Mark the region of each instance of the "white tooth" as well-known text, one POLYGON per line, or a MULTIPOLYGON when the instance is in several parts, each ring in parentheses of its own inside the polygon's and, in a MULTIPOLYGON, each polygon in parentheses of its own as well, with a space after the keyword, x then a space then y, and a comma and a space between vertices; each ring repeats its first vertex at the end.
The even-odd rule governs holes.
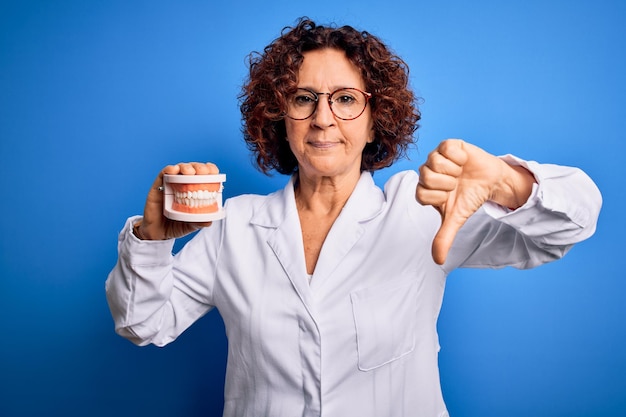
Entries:
POLYGON ((187 198, 184 199, 184 204, 187 206, 191 205, 190 204, 190 200, 187 198))
POLYGON ((192 197, 193 199, 197 199, 198 195, 197 191, 193 191, 192 193, 192 197))
POLYGON ((210 192, 207 190, 206 189, 203 193, 203 199, 207 200, 210 199, 210 192))

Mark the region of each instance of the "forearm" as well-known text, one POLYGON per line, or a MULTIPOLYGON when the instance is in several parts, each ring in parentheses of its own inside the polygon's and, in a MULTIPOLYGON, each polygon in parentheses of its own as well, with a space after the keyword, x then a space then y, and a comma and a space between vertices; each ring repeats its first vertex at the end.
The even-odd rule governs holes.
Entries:
POLYGON ((446 267, 450 269, 458 266, 475 267, 493 267, 514 266, 518 268, 529 268, 560 258, 575 244, 589 237, 594 233, 602 201, 601 195, 592 180, 583 172, 576 168, 545 164, 521 160, 509 155, 501 158, 513 166, 519 166, 531 172, 537 183, 533 185, 531 194, 525 203, 513 210, 507 208, 507 204, 487 202, 479 212, 472 216, 460 231, 451 252, 452 258, 446 267))
POLYGON ((529 170, 537 180, 536 190, 527 202, 501 220, 509 223, 526 235, 537 237, 540 241, 550 244, 574 244, 588 238, 594 233, 602 203, 602 197, 596 185, 585 173, 578 168, 548 164, 541 164, 531 161, 523 161, 511 156, 505 156, 504 160, 513 165, 517 164, 529 170))
MULTIPOLYGON (((174 240, 139 240, 131 230, 140 217, 135 217, 128 220, 120 236, 118 246, 118 261, 108 278, 106 284, 107 297, 112 315, 114 319, 117 333, 137 344, 142 345, 150 343, 161 346, 172 341, 201 316, 214 307, 212 298, 217 247, 214 242, 196 235, 173 257, 172 252, 174 240)), ((219 234, 219 227, 210 229, 212 237, 217 238, 219 234)))
POLYGON ((171 275, 172 263, 172 241, 140 241, 132 234, 132 226, 139 218, 130 218, 120 235, 118 245, 118 260, 116 265, 109 275, 106 284, 106 293, 111 313, 115 322, 116 331, 122 336, 138 344, 148 343, 151 336, 147 333, 155 333, 159 330, 147 330, 152 327, 151 322, 162 322, 158 312, 164 308, 171 295, 173 284, 173 279, 171 275))

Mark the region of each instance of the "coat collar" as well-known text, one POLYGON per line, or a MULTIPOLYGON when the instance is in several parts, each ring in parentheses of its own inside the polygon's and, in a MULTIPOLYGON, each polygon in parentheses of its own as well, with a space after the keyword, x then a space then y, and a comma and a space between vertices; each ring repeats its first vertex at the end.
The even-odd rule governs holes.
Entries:
POLYGON ((385 207, 385 197, 381 189, 375 185, 371 173, 363 172, 352 194, 333 225, 323 245, 310 286, 307 279, 301 229, 295 201, 294 184, 295 176, 292 177, 284 189, 269 195, 264 204, 255 211, 250 221, 254 226, 276 229, 268 237, 267 242, 283 268, 297 293, 313 317, 315 317, 315 293, 321 291, 328 278, 362 236, 364 232, 363 224, 379 215, 385 207))
MULTIPOLYGON (((363 171, 359 180, 352 194, 341 212, 340 217, 348 216, 357 222, 366 221, 377 216, 383 209, 385 202, 385 197, 381 189, 375 185, 371 172, 363 171)), ((295 202, 294 184, 298 174, 294 174, 290 179, 287 185, 281 190, 269 195, 266 200, 265 204, 255 211, 251 219, 252 224, 264 227, 273 228, 277 228, 287 219, 289 214, 293 212, 297 214, 295 202)))

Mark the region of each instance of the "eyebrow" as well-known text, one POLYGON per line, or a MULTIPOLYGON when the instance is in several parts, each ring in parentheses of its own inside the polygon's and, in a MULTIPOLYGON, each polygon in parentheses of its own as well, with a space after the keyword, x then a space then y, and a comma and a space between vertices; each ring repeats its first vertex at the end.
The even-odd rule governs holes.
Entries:
MULTIPOLYGON (((362 90, 364 89, 360 87, 351 86, 343 85, 341 86, 335 87, 326 92, 327 93, 331 93, 341 89, 347 89, 352 88, 362 90)), ((302 86, 298 85, 297 88, 301 89, 305 89, 315 93, 317 94, 324 93, 324 92, 317 91, 317 90, 311 87, 307 86, 302 86)))

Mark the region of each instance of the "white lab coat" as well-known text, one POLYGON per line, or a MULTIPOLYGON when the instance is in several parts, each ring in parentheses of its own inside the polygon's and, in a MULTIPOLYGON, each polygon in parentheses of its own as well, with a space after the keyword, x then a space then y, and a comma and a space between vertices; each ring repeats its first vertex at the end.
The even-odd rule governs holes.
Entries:
POLYGON ((294 197, 293 180, 282 190, 268 196, 246 195, 230 198, 225 204, 226 218, 199 232, 174 258, 171 254, 173 241, 140 241, 130 232, 135 218, 130 218, 119 240, 119 261, 107 280, 107 296, 118 333, 138 344, 166 345, 214 306, 223 317, 229 342, 224 415, 228 417, 293 417, 297 416, 358 417, 405 416, 438 417, 447 415, 439 383, 437 322, 447 273, 458 266, 495 267, 511 265, 525 269, 561 257, 574 243, 592 235, 602 199, 594 184, 578 169, 520 162, 531 170, 539 181, 528 204, 513 212, 488 204, 476 213, 461 231, 443 268, 432 262, 431 241, 440 224, 439 214, 431 207, 420 206, 414 198, 418 175, 411 171, 396 174, 386 184, 384 193, 375 185, 369 172, 363 173, 353 193, 332 228, 323 246, 310 285, 306 274, 302 236, 294 197))

